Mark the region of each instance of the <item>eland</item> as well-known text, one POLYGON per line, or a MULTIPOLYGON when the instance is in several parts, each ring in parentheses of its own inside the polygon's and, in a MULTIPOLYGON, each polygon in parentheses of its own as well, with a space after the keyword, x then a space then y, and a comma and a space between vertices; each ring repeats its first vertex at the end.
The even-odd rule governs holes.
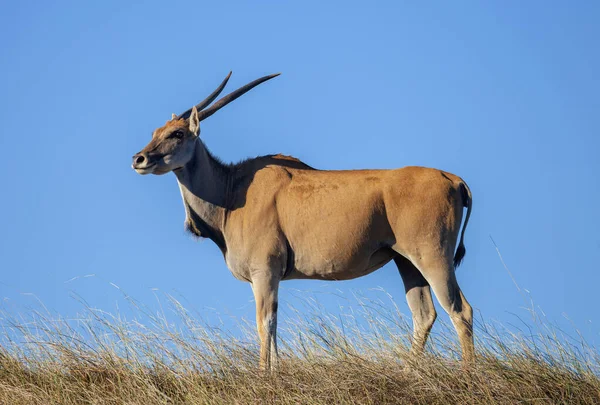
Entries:
POLYGON ((281 281, 294 279, 347 280, 367 275, 394 260, 402 279, 413 322, 412 354, 421 354, 436 317, 431 289, 452 321, 459 338, 463 361, 468 364, 474 360, 472 310, 457 282, 454 271, 465 255, 464 236, 472 207, 472 195, 467 185, 460 177, 444 171, 421 167, 407 167, 391 170, 317 170, 295 158, 282 155, 268 155, 246 160, 236 164, 225 164, 210 152, 200 137, 200 122, 256 86, 279 75, 275 74, 260 78, 223 97, 211 106, 229 80, 231 71, 217 89, 199 104, 179 115, 175 115, 163 126, 155 130, 148 145, 133 157, 132 167, 137 173, 159 175, 173 172, 177 178, 185 209, 187 230, 196 236, 210 239, 219 247, 230 270, 237 279, 250 283, 255 299, 257 328, 260 341, 260 368, 273 369, 277 361, 277 325, 278 289, 281 281), (466 217, 461 231, 464 207, 466 217))

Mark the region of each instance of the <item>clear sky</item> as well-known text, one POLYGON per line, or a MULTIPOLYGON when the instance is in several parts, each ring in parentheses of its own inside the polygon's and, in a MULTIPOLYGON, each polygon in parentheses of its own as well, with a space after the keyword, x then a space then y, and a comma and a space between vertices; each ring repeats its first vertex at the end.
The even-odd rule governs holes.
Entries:
MULTIPOLYGON (((291 154, 321 169, 390 168, 419 164, 452 172, 466 179, 474 195, 474 209, 466 236, 467 256, 458 271, 459 282, 471 304, 487 319, 511 322, 515 313, 523 316, 523 300, 499 259, 489 235, 493 237, 516 280, 548 317, 561 323, 565 313, 591 340, 599 338, 598 294, 600 262, 600 140, 600 5, 596 2, 505 1, 501 2, 278 2, 210 2, 42 1, 5 3, 0 14, 0 187, 0 296, 10 309, 37 305, 36 298, 61 315, 74 316, 82 307, 72 296, 73 291, 95 307, 114 312, 124 299, 113 283, 143 303, 153 304, 155 292, 175 294, 201 313, 216 311, 254 319, 251 288, 231 276, 217 248, 209 241, 197 242, 183 231, 184 211, 174 175, 140 177, 130 168, 131 156, 147 144, 153 129, 205 97, 233 69, 230 90, 266 74, 282 72, 281 76, 259 87, 202 123, 202 137, 212 152, 227 162, 268 153, 291 154)), ((348 282, 292 281, 282 283, 281 302, 293 296, 295 290, 374 294, 371 288, 384 287, 408 314, 402 282, 393 263, 366 277, 348 282)), ((323 303, 334 311, 338 303, 334 294, 322 294, 323 303)))

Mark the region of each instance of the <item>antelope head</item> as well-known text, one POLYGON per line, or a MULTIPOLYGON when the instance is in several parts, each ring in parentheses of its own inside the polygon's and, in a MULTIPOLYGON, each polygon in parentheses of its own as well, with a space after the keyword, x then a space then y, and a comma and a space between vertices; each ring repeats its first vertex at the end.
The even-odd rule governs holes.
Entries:
POLYGON ((280 74, 274 74, 260 78, 246 85, 223 97, 211 106, 209 106, 219 95, 226 85, 231 75, 231 71, 217 89, 204 100, 192 108, 177 116, 173 114, 170 120, 163 126, 155 130, 152 135, 152 140, 138 153, 133 156, 132 168, 138 173, 143 175, 148 174, 162 175, 185 166, 193 158, 196 142, 200 133, 200 122, 256 86, 280 74))

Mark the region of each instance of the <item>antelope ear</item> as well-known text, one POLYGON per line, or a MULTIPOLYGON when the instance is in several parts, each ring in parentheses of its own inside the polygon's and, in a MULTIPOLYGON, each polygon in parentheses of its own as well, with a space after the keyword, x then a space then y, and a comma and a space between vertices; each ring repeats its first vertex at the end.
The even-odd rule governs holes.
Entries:
POLYGON ((177 119, 177 115, 173 113, 172 114, 171 121, 172 119, 172 121, 177 119))
POLYGON ((189 118, 189 130, 196 136, 200 135, 200 130, 198 112, 195 106, 192 109, 192 110, 191 114, 189 118))

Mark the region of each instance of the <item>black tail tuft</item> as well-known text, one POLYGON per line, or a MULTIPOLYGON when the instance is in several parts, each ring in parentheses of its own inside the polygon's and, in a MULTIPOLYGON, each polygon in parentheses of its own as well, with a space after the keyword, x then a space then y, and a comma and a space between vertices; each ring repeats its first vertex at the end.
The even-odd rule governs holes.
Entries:
POLYGON ((464 244, 461 243, 458 247, 455 254, 453 262, 454 263, 454 267, 457 268, 461 263, 466 253, 466 249, 464 245, 464 244))
POLYGON ((472 206, 472 195, 467 185, 462 181, 460 185, 461 196, 462 198, 463 206, 467 208, 467 212, 466 216, 462 230, 459 244, 454 257, 453 261, 455 269, 460 265, 466 253, 466 249, 464 243, 464 236, 467 225, 470 217, 472 206))

